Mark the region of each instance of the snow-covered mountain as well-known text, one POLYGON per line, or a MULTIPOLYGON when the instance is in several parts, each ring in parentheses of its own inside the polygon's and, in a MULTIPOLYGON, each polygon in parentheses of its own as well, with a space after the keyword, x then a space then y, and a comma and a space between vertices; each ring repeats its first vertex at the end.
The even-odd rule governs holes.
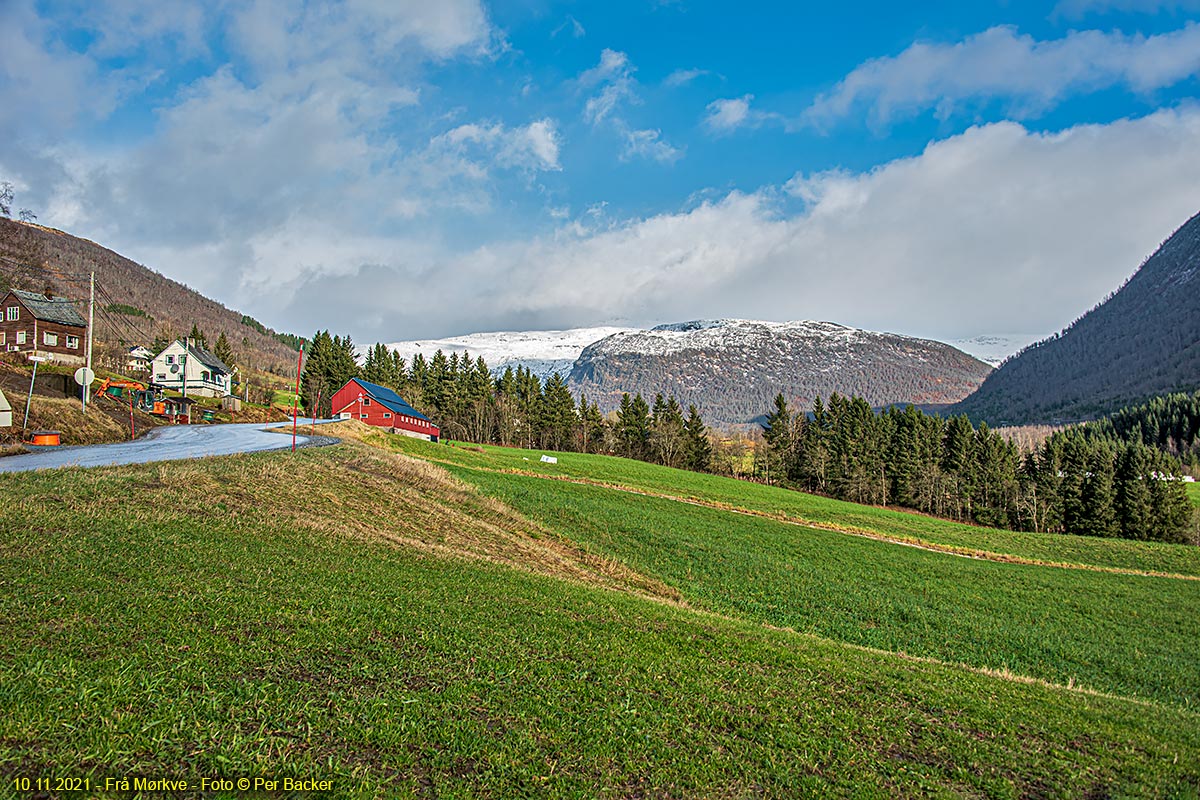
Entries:
MULTIPOLYGON (((827 397, 830 392, 861 395, 876 405, 909 402, 929 404, 957 402, 975 389, 991 369, 988 365, 948 344, 895 334, 865 331, 829 322, 804 321, 778 322, 727 319, 691 321, 661 325, 649 330, 609 326, 552 331, 478 333, 444 339, 397 342, 387 345, 409 360, 419 351, 429 360, 436 351, 482 356, 495 374, 522 364, 544 380, 557 371, 566 378, 575 394, 584 393, 606 410, 616 407, 622 393, 674 394, 683 404, 694 403, 712 423, 744 422, 768 411, 773 397, 781 391, 795 402, 806 405, 816 396, 827 397)), ((985 355, 1001 358, 1025 344, 1021 337, 979 337, 970 344, 985 355)))
POLYGON ((1047 338, 1049 334, 992 334, 963 339, 949 340, 949 344, 993 366, 997 366, 1007 358, 1015 354, 1030 344, 1047 338))
POLYGON ((395 342, 386 346, 396 351, 409 362, 416 353, 422 353, 427 360, 439 349, 447 355, 468 352, 472 358, 481 356, 496 375, 508 367, 524 366, 544 381, 557 371, 564 377, 568 375, 575 361, 587 346, 609 336, 634 330, 630 328, 606 326, 564 330, 513 332, 487 332, 440 339, 395 342))
POLYGON ((945 343, 889 333, 872 332, 821 321, 770 322, 732 319, 695 321, 665 325, 646 331, 624 331, 586 347, 570 372, 569 385, 577 393, 583 393, 606 409, 617 406, 622 393, 672 394, 685 406, 694 402, 708 420, 720 423, 746 422, 765 413, 778 392, 803 408, 819 396, 826 398, 833 392, 860 395, 876 407, 894 403, 941 404, 958 401, 976 389, 991 370, 990 366, 945 343))

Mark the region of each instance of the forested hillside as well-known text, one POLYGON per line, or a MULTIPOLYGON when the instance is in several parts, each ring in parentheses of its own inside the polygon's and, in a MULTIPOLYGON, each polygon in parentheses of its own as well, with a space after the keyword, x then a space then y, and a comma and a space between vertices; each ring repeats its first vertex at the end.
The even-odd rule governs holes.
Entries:
POLYGON ((276 333, 255 320, 206 297, 180 283, 97 244, 51 228, 0 218, 0 289, 7 286, 69 297, 80 301, 80 309, 86 314, 88 273, 95 269, 97 292, 95 333, 99 350, 116 350, 139 344, 148 346, 156 339, 184 336, 196 325, 214 342, 224 333, 243 367, 294 376, 296 337, 276 333))
POLYGON ((1200 213, 1177 230, 1118 291, 1059 334, 1022 351, 989 376, 977 391, 950 410, 995 424, 1023 424, 1091 419, 1160 394, 1200 389, 1200 213))

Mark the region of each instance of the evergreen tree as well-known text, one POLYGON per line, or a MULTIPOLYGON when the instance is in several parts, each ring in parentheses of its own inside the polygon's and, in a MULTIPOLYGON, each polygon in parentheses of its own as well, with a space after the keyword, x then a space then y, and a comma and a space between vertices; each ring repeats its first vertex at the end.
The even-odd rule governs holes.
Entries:
POLYGON ((1130 441, 1122 449, 1118 458, 1115 476, 1115 511, 1122 538, 1149 540, 1155 538, 1154 525, 1153 500, 1151 491, 1152 473, 1148 449, 1139 442, 1130 441))
POLYGON ((796 477, 802 487, 810 491, 823 493, 827 491, 829 455, 826 439, 828 428, 828 416, 821 398, 817 397, 814 401, 811 419, 804 422, 801 428, 800 439, 797 446, 796 477))
POLYGON ((556 371, 546 383, 544 393, 543 440, 545 447, 554 450, 573 450, 577 420, 575 404, 573 398, 560 374, 556 371))
POLYGON ((192 344, 206 350, 208 349, 207 339, 204 333, 198 328, 198 324, 194 322, 191 331, 188 336, 192 344))
POLYGON ((762 434, 767 445, 768 456, 767 465, 767 478, 770 483, 772 471, 776 481, 782 480, 797 472, 796 457, 797 434, 792 413, 783 394, 779 392, 774 401, 774 410, 768 414, 762 434))
POLYGON ((605 425, 598 404, 590 404, 585 396, 580 397, 580 411, 582 452, 589 453, 595 453, 600 452, 604 444, 605 425))
POLYGON ((617 436, 622 455, 635 459, 646 460, 648 454, 650 434, 650 408, 639 392, 633 400, 626 392, 622 398, 617 414, 617 436))
POLYGON ((688 415, 684 425, 684 432, 686 441, 685 458, 686 467, 691 470, 699 472, 710 472, 713 453, 707 427, 704 423, 695 405, 691 404, 688 409, 688 415))
POLYGON ((219 336, 214 348, 214 355, 232 370, 236 365, 233 350, 224 331, 222 331, 219 336))

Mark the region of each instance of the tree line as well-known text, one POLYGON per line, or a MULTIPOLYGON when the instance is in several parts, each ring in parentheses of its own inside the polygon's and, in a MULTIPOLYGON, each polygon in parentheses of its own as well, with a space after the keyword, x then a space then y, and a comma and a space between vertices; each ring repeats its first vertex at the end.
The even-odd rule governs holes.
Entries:
POLYGON ((1145 444, 1072 428, 1055 434, 1038 447, 1023 453, 984 423, 975 429, 964 415, 948 419, 920 412, 911 406, 876 413, 864 399, 833 394, 825 404, 818 397, 809 413, 795 413, 780 394, 763 431, 768 451, 767 467, 779 483, 849 501, 877 505, 896 505, 947 518, 1007 529, 1194 543, 1197 537, 1196 521, 1182 481, 1183 467, 1175 456, 1145 444))
POLYGON ((1200 467, 1200 392, 1190 393, 1174 393, 1154 398, 1140 405, 1121 409, 1108 417, 1083 425, 1080 429, 1088 438, 1140 443, 1176 456, 1194 470, 1200 467))
POLYGON ((310 342, 301 379, 301 400, 305 408, 327 417, 334 413, 331 395, 353 377, 394 389, 418 410, 436 421, 444 437, 472 442, 569 452, 609 453, 681 468, 707 472, 713 465, 713 447, 706 424, 693 404, 685 411, 674 397, 657 395, 652 404, 640 395, 623 395, 619 409, 606 415, 583 395, 577 402, 558 372, 543 382, 527 368, 508 368, 495 378, 484 359, 467 354, 435 352, 429 359, 418 353, 410 363, 381 343, 369 348, 360 367, 351 337, 331 336, 328 331, 318 331, 310 342))

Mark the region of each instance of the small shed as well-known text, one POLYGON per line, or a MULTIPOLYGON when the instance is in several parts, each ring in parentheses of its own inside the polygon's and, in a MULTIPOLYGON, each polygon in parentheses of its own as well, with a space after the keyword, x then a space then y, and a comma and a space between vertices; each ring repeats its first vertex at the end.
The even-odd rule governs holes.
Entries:
POLYGON ((0 428, 4 428, 11 427, 13 423, 12 408, 4 393, 0 389, 0 428))

